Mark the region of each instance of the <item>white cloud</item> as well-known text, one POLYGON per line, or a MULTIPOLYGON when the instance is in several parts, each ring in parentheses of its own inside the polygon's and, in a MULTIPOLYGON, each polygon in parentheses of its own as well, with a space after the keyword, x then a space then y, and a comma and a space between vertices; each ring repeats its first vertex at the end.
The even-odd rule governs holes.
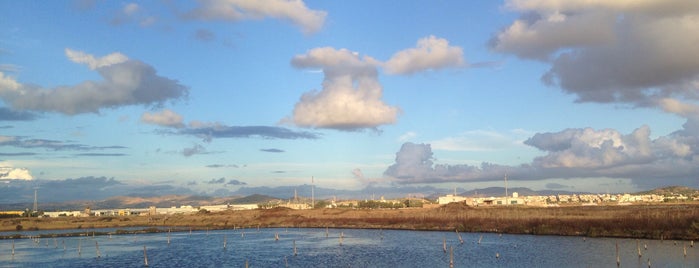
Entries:
POLYGON ((268 17, 290 21, 293 24, 301 28, 304 33, 313 33, 319 31, 323 25, 328 12, 309 9, 302 0, 201 0, 198 7, 188 12, 185 17, 191 19, 237 21, 246 20, 263 19, 268 17))
POLYGON ((285 120, 302 127, 325 128, 344 130, 354 130, 370 128, 375 128, 380 125, 395 123, 400 110, 384 103, 381 99, 383 89, 378 80, 375 60, 369 57, 360 58, 358 54, 345 49, 338 50, 330 47, 311 49, 307 54, 294 56, 291 64, 297 68, 322 68, 325 78, 322 85, 323 89, 319 91, 306 92, 295 106, 292 117, 285 120))
POLYGON ((33 177, 28 169, 24 168, 2 167, 0 167, 0 179, 5 179, 26 180, 33 180, 33 177))
POLYGON ((430 36, 418 40, 417 47, 403 50, 396 53, 387 61, 383 65, 385 71, 390 74, 412 74, 428 70, 434 70, 452 67, 459 67, 464 66, 465 62, 463 58, 463 52, 461 48, 456 46, 450 46, 446 39, 430 36))
POLYGON ((141 117, 141 122, 167 127, 181 128, 184 127, 183 117, 177 113, 169 109, 165 109, 158 113, 152 113, 144 112, 141 117))
POLYGON ((107 56, 98 58, 83 52, 66 49, 66 56, 73 62, 84 64, 99 73, 103 81, 87 81, 71 86, 62 86, 50 89, 28 84, 22 84, 9 77, 0 74, 0 98, 8 105, 15 110, 24 110, 56 112, 71 115, 83 113, 96 113, 105 108, 112 108, 129 105, 159 105, 169 100, 175 100, 183 98, 188 94, 188 88, 182 85, 178 81, 157 75, 156 70, 151 66, 140 61, 130 59, 119 53, 114 53, 107 56))
POLYGON ((107 55, 100 58, 96 58, 92 55, 81 51, 76 51, 69 48, 65 48, 65 53, 69 60, 73 61, 73 62, 87 65, 90 69, 94 70, 98 68, 109 66, 115 64, 126 62, 129 58, 118 52, 107 55))

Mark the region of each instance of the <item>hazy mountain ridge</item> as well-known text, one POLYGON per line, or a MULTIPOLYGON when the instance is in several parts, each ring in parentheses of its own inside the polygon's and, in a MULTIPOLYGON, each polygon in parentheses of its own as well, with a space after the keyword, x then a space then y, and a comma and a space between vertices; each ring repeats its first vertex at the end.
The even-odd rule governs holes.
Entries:
MULTIPOLYGON (((378 199, 382 198, 390 199, 410 197, 416 197, 430 199, 436 199, 447 194, 454 194, 445 189, 441 189, 430 186, 388 187, 369 187, 359 190, 341 190, 319 187, 315 187, 311 191, 311 185, 305 185, 295 186, 263 187, 242 187, 228 196, 223 197, 198 194, 194 195, 182 195, 174 194, 158 196, 133 194, 124 196, 116 196, 97 201, 75 200, 60 202, 39 202, 39 210, 46 211, 71 210, 82 210, 88 207, 95 209, 122 208, 143 208, 151 206, 161 207, 184 206, 190 205, 194 207, 210 205, 231 204, 256 204, 282 200, 290 200, 296 195, 303 198, 310 198, 313 193, 316 200, 339 199, 378 199)), ((699 196, 699 190, 683 186, 669 186, 656 189, 634 193, 638 195, 647 194, 654 194, 667 196, 681 194, 685 196, 699 196)), ((590 194, 586 192, 576 192, 557 190, 534 190, 524 187, 511 187, 507 192, 510 197, 515 191, 521 196, 530 196, 534 195, 545 196, 551 195, 590 194)), ((499 197, 505 195, 505 187, 489 187, 458 192, 457 195, 468 197, 499 197)), ((34 203, 26 202, 20 203, 0 203, 0 210, 23 210, 32 208, 34 203)))

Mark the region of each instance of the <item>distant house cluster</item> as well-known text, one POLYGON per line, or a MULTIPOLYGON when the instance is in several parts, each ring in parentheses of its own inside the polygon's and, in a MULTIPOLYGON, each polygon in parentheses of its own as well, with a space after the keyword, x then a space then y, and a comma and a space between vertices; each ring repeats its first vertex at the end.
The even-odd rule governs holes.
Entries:
MULTIPOLYGON (((635 203, 650 203, 665 202, 674 200, 683 201, 690 200, 690 197, 682 195, 665 196, 653 194, 636 195, 628 194, 568 194, 541 196, 526 196, 520 197, 516 191, 511 196, 495 197, 467 197, 449 194, 438 198, 438 203, 441 205, 450 203, 463 202, 470 206, 510 205, 547 206, 556 206, 565 204, 586 206, 589 205, 600 205, 604 204, 629 205, 635 203)), ((691 198, 692 200, 699 201, 699 198, 691 198)))
POLYGON ((230 210, 239 210, 254 209, 258 208, 258 204, 243 204, 227 205, 214 205, 193 207, 188 205, 178 206, 180 207, 174 206, 167 208, 158 208, 154 206, 150 206, 149 208, 127 208, 103 209, 93 210, 89 208, 81 211, 66 211, 44 212, 43 217, 77 217, 100 216, 146 216, 163 215, 186 214, 193 214, 201 211, 216 212, 230 210))

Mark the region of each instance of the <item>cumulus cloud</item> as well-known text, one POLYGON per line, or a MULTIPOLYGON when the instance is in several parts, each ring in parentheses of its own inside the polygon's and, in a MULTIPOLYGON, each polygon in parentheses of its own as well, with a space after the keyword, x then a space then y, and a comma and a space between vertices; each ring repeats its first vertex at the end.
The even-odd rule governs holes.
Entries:
POLYGON ((547 153, 534 159, 530 164, 511 166, 483 163, 479 166, 435 164, 430 144, 405 143, 396 154, 395 162, 383 174, 401 183, 455 182, 501 180, 505 174, 509 174, 509 178, 515 180, 537 180, 557 178, 621 178, 630 179, 638 185, 646 185, 661 186, 669 180, 679 184, 697 184, 693 181, 699 174, 699 140, 694 136, 688 136, 680 132, 654 139, 650 139, 650 128, 645 125, 628 134, 623 134, 611 129, 596 130, 591 128, 569 129, 559 132, 537 133, 523 143, 547 153))
POLYGON ((86 65, 97 72, 104 79, 100 81, 86 81, 73 86, 62 86, 51 89, 43 88, 33 85, 19 83, 15 79, 0 73, 0 98, 13 109, 19 111, 39 111, 56 112, 71 115, 83 113, 96 113, 105 108, 113 108, 130 105, 160 105, 167 101, 184 98, 188 93, 188 88, 182 85, 178 81, 157 75, 156 70, 151 66, 137 60, 128 59, 124 55, 116 53, 100 58, 78 51, 66 49, 66 55, 71 61, 86 65))
POLYGON ((402 145, 400 149, 396 154, 395 162, 384 171, 384 175, 393 178, 399 183, 422 183, 443 182, 466 181, 486 181, 501 178, 513 168, 509 167, 496 165, 488 163, 484 163, 480 166, 435 164, 432 150, 430 144, 419 144, 407 142, 402 145))
POLYGON ((385 62, 380 61, 369 56, 360 57, 359 53, 344 49, 338 49, 330 47, 321 47, 310 50, 305 54, 295 56, 291 61, 292 66, 301 69, 321 69, 324 75, 322 90, 314 90, 303 94, 295 106, 292 115, 281 121, 285 123, 292 123, 300 127, 315 128, 323 128, 350 131, 369 129, 376 130, 378 126, 395 123, 398 116, 401 112, 399 108, 384 103, 382 99, 383 88, 378 79, 378 68, 382 67, 387 74, 412 74, 429 70, 460 67, 465 65, 462 49, 456 46, 450 46, 446 39, 430 36, 418 40, 417 47, 397 52, 392 58, 385 62))
POLYGON ((514 54, 522 58, 542 60, 552 65, 542 78, 547 84, 560 86, 566 92, 576 95, 581 102, 623 102, 641 106, 654 105, 658 99, 668 97, 698 100, 699 62, 694 47, 699 41, 699 2, 693 1, 535 1, 513 0, 505 4, 509 9, 526 14, 493 37, 490 47, 495 51, 514 54))
POLYGON ((395 123, 400 109, 385 104, 381 99, 383 91, 382 87, 378 80, 377 61, 369 57, 360 58, 358 54, 345 49, 336 49, 329 47, 311 49, 306 54, 295 56, 292 60, 292 65, 297 68, 322 68, 324 75, 322 90, 308 92, 302 95, 300 101, 295 105, 292 117, 285 119, 298 126, 314 128, 325 128, 343 130, 355 130, 375 128, 380 125, 395 123))
POLYGON ((141 122, 167 127, 180 128, 184 127, 183 117, 177 113, 169 109, 165 109, 156 113, 152 113, 144 112, 141 117, 141 122))
POLYGON ((320 30, 324 23, 327 12, 309 9, 302 0, 259 0, 255 1, 243 0, 200 0, 197 7, 185 14, 184 17, 188 19, 233 21, 252 20, 271 18, 279 19, 288 21, 301 28, 304 33, 314 33, 320 30))
POLYGON ((24 180, 33 180, 33 177, 28 169, 24 168, 17 168, 9 167, 5 166, 5 167, 0 166, 0 179, 24 180))
POLYGON ((460 47, 450 46, 448 40, 442 38, 438 38, 434 36, 430 36, 418 40, 416 48, 412 48, 400 51, 396 53, 387 61, 383 65, 385 71, 390 74, 412 74, 428 70, 435 70, 452 67, 460 67, 466 65, 463 56, 463 52, 460 47))

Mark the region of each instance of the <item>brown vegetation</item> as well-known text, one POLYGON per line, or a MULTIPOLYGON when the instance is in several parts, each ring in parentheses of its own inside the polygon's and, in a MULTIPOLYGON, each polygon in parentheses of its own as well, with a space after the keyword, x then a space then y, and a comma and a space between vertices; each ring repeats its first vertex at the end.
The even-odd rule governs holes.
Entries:
POLYGON ((549 235, 574 235, 596 237, 622 237, 656 239, 679 239, 692 240, 699 239, 699 204, 689 204, 620 206, 561 207, 548 208, 513 206, 470 208, 462 204, 449 204, 438 208, 428 209, 328 209, 296 210, 281 208, 262 210, 230 211, 217 213, 202 213, 187 215, 160 215, 153 217, 140 216, 118 217, 99 217, 77 218, 70 217, 50 218, 24 218, 4 219, 0 221, 0 231, 14 231, 20 224, 25 230, 48 229, 85 229, 109 227, 180 227, 184 230, 193 229, 251 228, 262 227, 292 227, 371 228, 421 230, 458 230, 462 232, 492 232, 549 235))

